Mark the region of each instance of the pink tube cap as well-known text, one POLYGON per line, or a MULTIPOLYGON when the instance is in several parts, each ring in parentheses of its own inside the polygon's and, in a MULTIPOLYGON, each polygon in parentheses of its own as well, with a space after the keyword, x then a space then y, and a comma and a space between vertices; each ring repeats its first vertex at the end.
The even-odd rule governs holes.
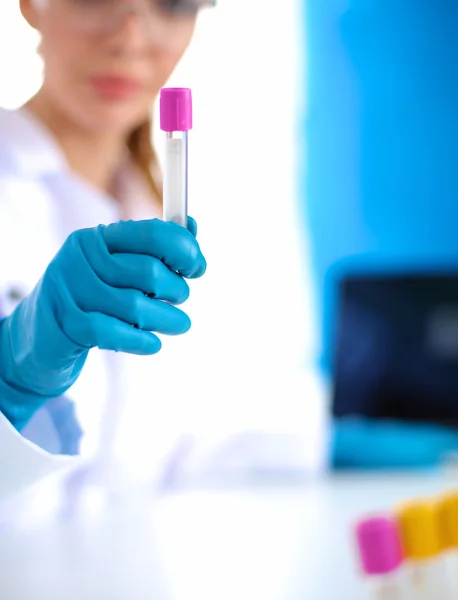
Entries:
POLYGON ((185 132, 192 129, 192 97, 191 90, 187 88, 162 88, 160 95, 160 129, 167 132, 180 131, 185 132))
POLYGON ((363 570, 368 575, 386 575, 395 571, 400 567, 403 561, 403 553, 399 533, 394 521, 385 517, 375 517, 377 518, 368 519, 359 523, 356 528, 356 536, 360 554, 363 570))

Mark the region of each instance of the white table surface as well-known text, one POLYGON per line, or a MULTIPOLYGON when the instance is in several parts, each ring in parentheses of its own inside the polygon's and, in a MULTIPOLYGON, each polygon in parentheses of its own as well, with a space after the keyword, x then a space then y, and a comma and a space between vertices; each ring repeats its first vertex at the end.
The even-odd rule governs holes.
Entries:
POLYGON ((416 496, 434 494, 454 487, 455 479, 444 475, 385 474, 368 476, 352 475, 325 478, 319 481, 294 485, 266 485, 250 488, 185 491, 163 497, 152 503, 138 502, 114 507, 90 514, 83 511, 71 520, 57 520, 21 530, 7 527, 0 530, 0 599, 5 600, 342 600, 364 600, 363 588, 358 578, 352 549, 351 526, 355 519, 367 512, 388 510, 396 503, 416 496))

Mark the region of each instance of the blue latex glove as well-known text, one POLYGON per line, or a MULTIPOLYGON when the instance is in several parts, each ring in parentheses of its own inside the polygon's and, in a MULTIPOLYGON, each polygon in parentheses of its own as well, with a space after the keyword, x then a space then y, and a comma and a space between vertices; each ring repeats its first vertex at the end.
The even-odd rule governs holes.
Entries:
POLYGON ((398 421, 376 420, 357 418, 342 418, 334 421, 332 435, 331 459, 333 467, 337 469, 347 469, 428 468, 438 466, 447 454, 458 450, 458 432, 454 429, 439 425, 410 423, 398 421))
POLYGON ((206 263, 195 238, 196 226, 193 220, 189 220, 188 229, 155 219, 146 221, 122 221, 111 225, 76 231, 72 233, 49 265, 44 275, 30 295, 23 300, 11 315, 0 322, 0 410, 17 428, 21 428, 39 408, 51 398, 61 396, 77 379, 92 347, 141 355, 153 355, 161 349, 161 342, 153 332, 171 335, 184 334, 190 327, 189 317, 175 306, 188 299, 189 287, 184 278, 197 278, 205 273, 206 263))

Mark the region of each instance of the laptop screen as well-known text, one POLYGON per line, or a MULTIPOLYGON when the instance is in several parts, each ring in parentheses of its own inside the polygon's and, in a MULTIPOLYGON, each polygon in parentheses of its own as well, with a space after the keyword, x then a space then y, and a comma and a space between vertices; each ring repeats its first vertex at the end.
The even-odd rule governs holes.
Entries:
POLYGON ((349 276, 343 279, 339 287, 338 318, 334 357, 334 387, 332 410, 335 417, 355 415, 376 418, 391 418, 415 421, 426 421, 453 424, 458 423, 458 272, 449 274, 349 276))

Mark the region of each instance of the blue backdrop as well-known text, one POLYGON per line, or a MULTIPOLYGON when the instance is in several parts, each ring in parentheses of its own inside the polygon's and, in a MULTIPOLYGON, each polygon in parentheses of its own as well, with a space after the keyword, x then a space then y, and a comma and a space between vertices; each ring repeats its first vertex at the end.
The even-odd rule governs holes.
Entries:
POLYGON ((321 365, 327 370, 331 362, 337 274, 348 268, 346 262, 356 268, 369 263, 371 269, 434 268, 458 263, 458 2, 449 0, 305 0, 304 23, 308 67, 306 80, 307 112, 303 129, 306 166, 303 183, 306 223, 310 234, 314 283, 322 317, 323 347, 321 365))

